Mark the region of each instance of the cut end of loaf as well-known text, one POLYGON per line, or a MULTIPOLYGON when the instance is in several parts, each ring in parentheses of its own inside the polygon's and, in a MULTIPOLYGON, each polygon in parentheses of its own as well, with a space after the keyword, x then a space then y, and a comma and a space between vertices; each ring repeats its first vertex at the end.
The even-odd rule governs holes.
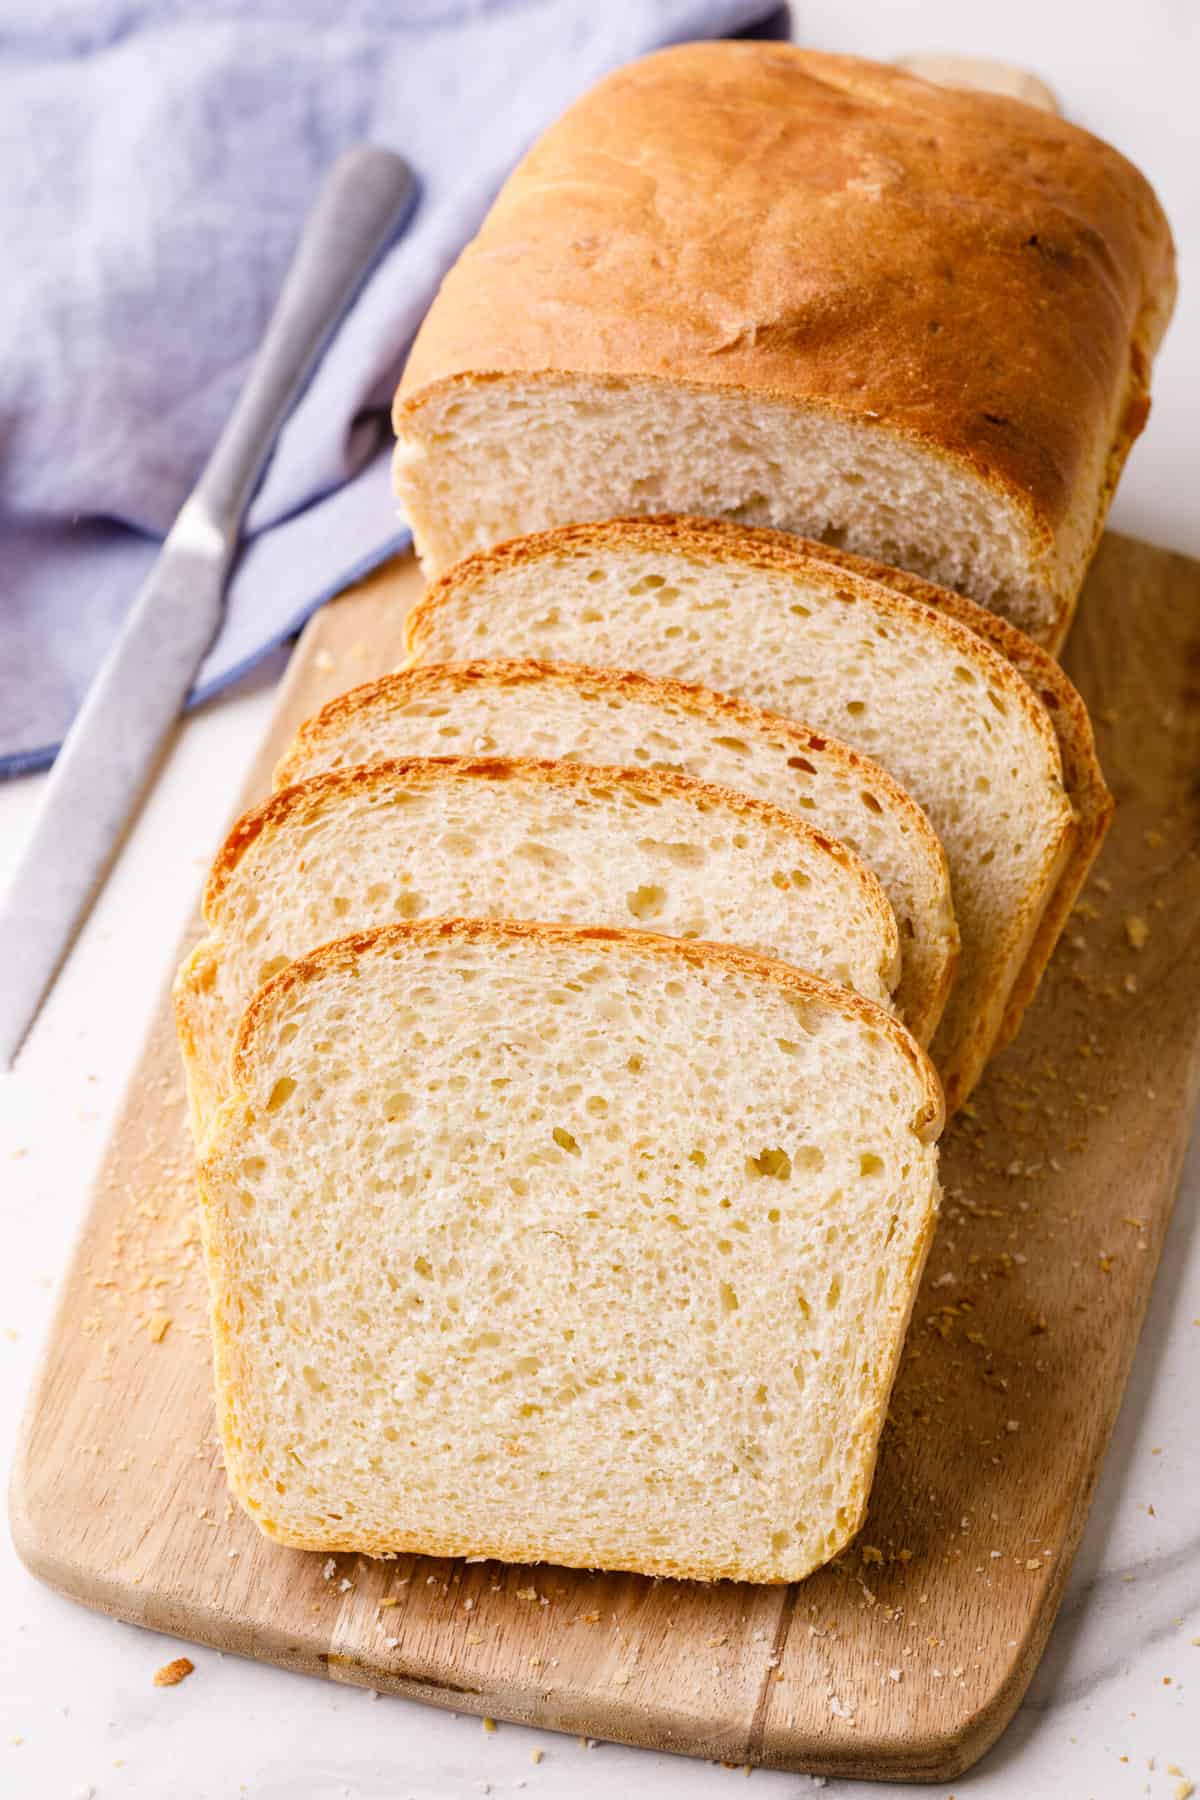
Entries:
POLYGON ((1063 550, 1016 495, 1007 495, 969 466, 890 427, 797 401, 643 380, 589 380, 547 375, 539 377, 462 377, 439 383, 397 410, 396 489, 415 536, 423 567, 432 579, 470 552, 560 525, 632 515, 683 513, 778 529, 846 548, 960 591, 1011 619, 1037 639, 1055 638, 1081 571, 1062 562, 1063 550))
POLYGON ((225 1106, 201 1173, 216 1343, 220 1425, 235 1492, 268 1534, 312 1548, 484 1555, 716 1579, 795 1581, 842 1548, 859 1524, 901 1341, 934 1219, 939 1092, 929 1064, 890 1015, 818 980, 741 952, 609 932, 464 922, 392 928, 329 947, 278 975, 255 999, 238 1037, 236 1094, 225 1106))
POLYGON ((519 532, 598 517, 673 510, 767 524, 836 543, 957 588, 1058 647, 1127 451, 1147 416, 1149 364, 1172 304, 1174 260, 1169 226, 1147 181, 1115 150, 1073 126, 1002 98, 932 86, 885 65, 771 44, 705 43, 673 47, 613 73, 580 98, 526 155, 443 285, 411 352, 396 407, 399 486, 430 568, 519 532))

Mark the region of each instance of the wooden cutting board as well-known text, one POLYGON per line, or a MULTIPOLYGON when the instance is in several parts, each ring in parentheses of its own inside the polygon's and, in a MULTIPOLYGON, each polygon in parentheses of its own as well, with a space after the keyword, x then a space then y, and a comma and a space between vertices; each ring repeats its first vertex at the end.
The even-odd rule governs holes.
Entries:
MULTIPOLYGON (((1110 842, 1022 1032, 948 1136, 944 1158, 946 1202, 898 1382, 866 1529, 837 1564, 793 1588, 762 1589, 416 1559, 322 1558, 271 1546, 227 1500, 211 1415, 204 1298, 180 1077, 166 1000, 157 1015, 92 1201, 28 1412, 11 1495, 15 1543, 31 1570, 67 1594, 122 1618, 282 1665, 471 1712, 706 1757, 847 1776, 932 1780, 957 1774, 993 1743, 1022 1698, 1054 1617, 1128 1371, 1171 1208, 1200 1067, 1200 564, 1110 534, 1093 566, 1067 662, 1093 709, 1102 759, 1119 804, 1110 842)), ((411 564, 395 564, 328 608, 307 628, 244 799, 257 799, 297 722, 328 697, 398 661, 403 613, 421 585, 411 564)))

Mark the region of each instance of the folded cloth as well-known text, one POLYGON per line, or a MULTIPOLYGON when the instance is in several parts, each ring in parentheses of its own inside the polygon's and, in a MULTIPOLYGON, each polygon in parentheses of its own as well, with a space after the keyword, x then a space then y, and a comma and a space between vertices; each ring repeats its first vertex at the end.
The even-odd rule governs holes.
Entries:
POLYGON ((231 408, 277 295, 307 211, 336 154, 356 142, 375 141, 400 150, 416 173, 420 197, 409 223, 352 306, 283 431, 247 518, 247 545, 231 582, 225 623, 202 668, 193 699, 209 696, 289 635, 323 600, 407 541, 389 493, 387 409, 409 344, 445 270, 475 229, 503 177, 534 136, 603 72, 662 44, 715 35, 780 33, 787 16, 774 0, 233 0, 45 0, 23 20, 0 22, 0 234, 6 253, 0 303, 0 774, 50 762, 84 691, 231 408))

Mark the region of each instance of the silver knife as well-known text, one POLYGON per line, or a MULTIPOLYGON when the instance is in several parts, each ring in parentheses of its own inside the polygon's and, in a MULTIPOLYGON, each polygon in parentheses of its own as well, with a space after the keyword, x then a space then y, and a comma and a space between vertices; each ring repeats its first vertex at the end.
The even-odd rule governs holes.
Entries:
POLYGON ((317 198, 247 382, 199 482, 180 512, 58 754, 27 844, 0 907, 0 1067, 9 1068, 78 930, 158 761, 221 620, 226 583, 237 548, 242 518, 280 429, 334 328, 370 268, 395 233, 414 196, 413 177, 401 156, 368 145, 341 156, 317 198))

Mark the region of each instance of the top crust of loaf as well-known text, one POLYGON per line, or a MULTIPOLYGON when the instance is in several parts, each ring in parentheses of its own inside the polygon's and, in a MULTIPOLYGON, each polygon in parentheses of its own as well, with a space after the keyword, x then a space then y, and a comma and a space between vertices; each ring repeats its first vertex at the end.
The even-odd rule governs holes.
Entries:
POLYGON ((1127 451, 1147 416, 1149 365, 1174 304, 1174 257, 1169 227, 1149 183, 1119 152, 1079 128, 1007 97, 935 87, 892 67, 775 44, 725 42, 672 47, 616 72, 591 90, 534 146, 505 186, 475 239, 449 274, 414 346, 395 405, 398 432, 433 391, 457 380, 512 375, 655 381, 768 395, 892 432, 972 472, 1017 507, 1040 554, 1061 538, 1064 560, 1081 574, 1127 451))
MULTIPOLYGON (((534 922, 470 919, 397 922, 324 945, 287 965, 260 988, 241 1019, 231 1057, 232 1085, 244 1095, 253 1086, 260 1041, 271 1029, 281 1007, 308 985, 340 970, 360 971, 374 958, 413 955, 446 940, 501 946, 522 941, 551 950, 556 946, 586 947, 617 956, 664 956, 690 968, 726 970, 763 979, 783 994, 813 1000, 858 1021, 890 1040, 918 1077, 922 1097, 911 1127, 922 1144, 937 1142, 946 1121, 941 1083, 930 1059, 895 1016, 868 999, 818 976, 736 946, 669 938, 623 929, 534 922)), ((236 1093, 221 1110, 241 1105, 236 1093)))

